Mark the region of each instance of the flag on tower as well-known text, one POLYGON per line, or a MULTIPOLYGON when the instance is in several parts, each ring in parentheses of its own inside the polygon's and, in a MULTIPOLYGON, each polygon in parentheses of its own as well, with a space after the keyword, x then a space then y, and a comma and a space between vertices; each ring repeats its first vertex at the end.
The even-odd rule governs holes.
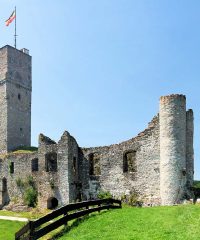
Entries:
POLYGON ((10 26, 9 25, 16 17, 16 11, 14 10, 9 18, 5 21, 6 25, 6 26, 10 26))

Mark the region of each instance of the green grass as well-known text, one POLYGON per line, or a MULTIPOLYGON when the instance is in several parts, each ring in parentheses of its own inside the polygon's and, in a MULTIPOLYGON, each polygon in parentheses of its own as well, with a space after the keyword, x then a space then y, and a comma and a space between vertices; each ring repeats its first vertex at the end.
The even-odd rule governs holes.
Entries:
POLYGON ((13 240, 14 238, 14 236, 15 232, 16 232, 27 223, 22 222, 12 221, 4 220, 0 220, 0 239, 3 240, 13 240))
POLYGON ((66 239, 67 240, 105 240, 153 240, 195 240, 200 239, 200 206, 196 205, 183 205, 181 206, 163 207, 141 208, 136 208, 124 207, 123 209, 106 211, 99 214, 92 215, 80 222, 80 221, 65 232, 64 235, 57 239, 62 240, 66 239))
POLYGON ((4 210, 0 210, 0 216, 6 216, 19 217, 31 219, 36 219, 41 217, 45 215, 51 211, 49 210, 43 210, 41 211, 37 209, 33 209, 32 211, 28 212, 15 212, 4 210))
POLYGON ((33 153, 38 151, 38 148, 36 147, 30 146, 32 147, 21 146, 23 147, 19 147, 11 152, 6 153, 4 154, 0 154, 1 159, 2 158, 5 158, 11 155, 16 154, 28 154, 33 153))
MULTIPOLYGON (((163 207, 141 208, 134 208, 125 206, 121 209, 116 210, 104 211, 100 213, 96 213, 82 219, 70 222, 68 227, 62 232, 62 227, 43 237, 41 240, 51 239, 68 240, 200 240, 200 205, 181 205, 183 206, 163 207), (54 235, 61 231, 59 235, 60 237, 54 235)), ((0 220, 0 239, 11 240, 9 239, 14 239, 14 233, 20 229, 26 223, 22 222, 17 222, 4 220, 0 220)), ((0 211, 0 215, 28 217, 34 216, 35 213, 14 213, 7 211, 0 211)))
POLYGON ((36 147, 30 146, 26 147, 28 146, 21 146, 23 147, 19 147, 12 152, 13 153, 30 153, 35 152, 39 149, 36 147))

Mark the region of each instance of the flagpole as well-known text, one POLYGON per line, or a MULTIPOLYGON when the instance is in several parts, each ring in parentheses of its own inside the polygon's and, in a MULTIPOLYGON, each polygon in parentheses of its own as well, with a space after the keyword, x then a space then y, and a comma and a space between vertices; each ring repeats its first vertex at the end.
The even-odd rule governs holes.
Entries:
POLYGON ((16 10, 16 5, 15 8, 15 33, 14 38, 15 42, 14 45, 16 49, 16 37, 17 39, 16 30, 16 17, 17 19, 16 10))

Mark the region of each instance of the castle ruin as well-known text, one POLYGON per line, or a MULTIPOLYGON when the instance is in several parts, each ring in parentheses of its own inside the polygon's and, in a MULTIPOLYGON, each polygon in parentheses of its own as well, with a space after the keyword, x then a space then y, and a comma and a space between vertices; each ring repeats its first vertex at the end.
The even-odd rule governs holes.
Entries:
POLYGON ((57 143, 40 133, 39 139, 38 150, 31 153, 16 153, 12 151, 21 146, 30 146, 31 132, 31 93, 32 89, 31 64, 31 57, 26 49, 18 50, 10 46, 6 46, 0 49, 0 142, 0 208, 14 202, 23 202, 23 192, 19 183, 31 176, 34 181, 38 194, 38 206, 44 208, 52 208, 64 205, 79 200, 95 199, 100 191, 107 191, 117 198, 137 193, 141 202, 146 205, 173 205, 191 197, 191 188, 193 184, 194 165, 193 152, 193 110, 186 111, 186 99, 184 95, 175 94, 161 97, 159 113, 151 120, 146 129, 135 137, 122 143, 99 147, 81 148, 73 137, 66 130, 57 143))

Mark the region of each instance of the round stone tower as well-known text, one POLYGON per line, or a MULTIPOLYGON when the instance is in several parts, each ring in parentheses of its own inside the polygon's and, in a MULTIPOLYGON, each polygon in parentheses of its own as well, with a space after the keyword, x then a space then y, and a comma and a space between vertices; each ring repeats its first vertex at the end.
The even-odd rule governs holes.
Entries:
POLYGON ((173 94, 175 95, 163 96, 160 99, 160 111, 159 115, 160 127, 160 187, 161 201, 162 205, 172 205, 180 202, 185 190, 186 176, 186 99, 184 95, 173 94))

